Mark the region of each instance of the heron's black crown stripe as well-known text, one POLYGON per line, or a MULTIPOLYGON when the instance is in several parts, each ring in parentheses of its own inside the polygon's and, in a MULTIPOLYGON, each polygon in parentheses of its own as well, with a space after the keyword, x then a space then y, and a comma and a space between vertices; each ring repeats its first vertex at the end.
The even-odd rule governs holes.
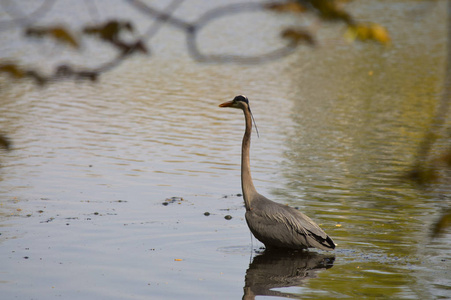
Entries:
POLYGON ((232 100, 235 101, 240 101, 245 102, 248 106, 249 104, 249 102, 247 97, 243 95, 239 95, 237 96, 232 100))

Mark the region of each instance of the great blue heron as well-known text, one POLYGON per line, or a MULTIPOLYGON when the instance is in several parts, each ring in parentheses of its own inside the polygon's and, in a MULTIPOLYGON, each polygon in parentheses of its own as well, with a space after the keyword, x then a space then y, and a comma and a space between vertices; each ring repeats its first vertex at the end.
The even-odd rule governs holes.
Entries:
POLYGON ((256 190, 252 180, 250 168, 250 143, 253 117, 249 106, 249 102, 246 96, 238 95, 233 100, 218 105, 221 107, 231 107, 243 110, 245 118, 245 131, 242 143, 241 178, 242 189, 246 210, 245 217, 249 228, 253 235, 268 248, 284 248, 295 249, 318 248, 324 250, 331 250, 335 248, 335 244, 329 236, 313 221, 310 218, 294 208, 274 202, 259 194, 256 190))

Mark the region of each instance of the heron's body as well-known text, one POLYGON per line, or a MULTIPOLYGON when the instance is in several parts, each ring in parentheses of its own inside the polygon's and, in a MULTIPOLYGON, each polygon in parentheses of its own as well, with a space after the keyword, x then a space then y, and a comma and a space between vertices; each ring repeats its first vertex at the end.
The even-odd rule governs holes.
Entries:
POLYGON ((250 141, 252 126, 252 117, 247 97, 241 95, 234 98, 234 100, 221 104, 220 107, 230 107, 242 109, 245 115, 246 127, 243 139, 242 150, 241 175, 242 188, 246 211, 245 217, 249 228, 253 235, 264 244, 268 248, 283 248, 296 249, 317 248, 325 250, 331 250, 335 248, 335 244, 329 236, 314 222, 310 218, 294 208, 274 202, 259 194, 254 187, 250 170, 250 159, 249 155, 250 147, 250 141))

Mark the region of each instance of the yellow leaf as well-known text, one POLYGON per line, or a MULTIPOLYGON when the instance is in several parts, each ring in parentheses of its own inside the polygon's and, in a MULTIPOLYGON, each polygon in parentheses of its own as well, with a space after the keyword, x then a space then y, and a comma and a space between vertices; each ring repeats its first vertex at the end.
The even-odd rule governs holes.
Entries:
POLYGON ((25 74, 23 70, 20 69, 17 65, 13 64, 0 64, 0 72, 2 72, 9 73, 12 77, 16 78, 20 78, 24 77, 25 74))
POLYGON ((55 27, 49 29, 49 34, 55 38, 59 42, 67 44, 75 48, 79 48, 79 45, 75 38, 71 35, 68 31, 61 27, 55 27))
POLYGON ((289 2, 281 3, 270 3, 265 6, 267 9, 272 10, 276 12, 288 12, 301 13, 307 10, 306 9, 306 8, 296 1, 287 1, 289 2))
POLYGON ((73 35, 69 31, 62 27, 57 26, 55 27, 31 27, 26 29, 25 34, 28 36, 39 38, 41 38, 45 36, 49 36, 59 42, 63 44, 67 44, 75 48, 79 48, 79 44, 73 35))
POLYGON ((372 39, 379 42, 383 44, 388 44, 391 40, 387 30, 385 28, 378 24, 371 24, 370 31, 371 29, 371 39, 372 39))
POLYGON ((355 24, 348 26, 348 27, 344 35, 346 39, 352 42, 357 39, 363 41, 371 40, 376 41, 382 44, 388 44, 391 40, 387 30, 379 24, 372 23, 368 24, 355 24))

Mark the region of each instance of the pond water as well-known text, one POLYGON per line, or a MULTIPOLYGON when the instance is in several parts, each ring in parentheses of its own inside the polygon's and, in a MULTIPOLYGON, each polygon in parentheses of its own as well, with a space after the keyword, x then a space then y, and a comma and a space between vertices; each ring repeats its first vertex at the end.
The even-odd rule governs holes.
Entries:
MULTIPOLYGON (((29 82, 14 82, 3 78, 0 84, 0 128, 14 143, 11 151, 0 150, 0 288, 3 299, 245 299, 310 298, 321 299, 342 298, 437 299, 451 297, 451 232, 431 240, 430 228, 450 204, 451 187, 446 173, 440 182, 423 187, 401 178, 409 169, 441 95, 446 54, 446 2, 380 1, 357 1, 346 7, 360 20, 379 22, 389 29, 393 42, 388 48, 375 44, 348 44, 343 41, 341 26, 324 24, 317 34, 321 44, 316 49, 304 46, 286 58, 263 64, 201 64, 187 54, 184 33, 166 24, 150 41, 151 56, 136 56, 101 76, 98 83, 62 81, 40 88, 29 82), (251 152, 252 172, 257 191, 278 202, 295 206, 314 219, 339 245, 330 253, 320 251, 279 253, 264 252, 260 243, 251 237, 245 222, 240 183, 240 153, 244 123, 242 112, 217 107, 240 93, 248 96, 259 131, 259 138, 253 133, 251 152)), ((284 26, 300 22, 295 18, 259 12, 230 16, 206 26, 198 42, 208 52, 218 51, 257 54, 282 42, 272 37, 284 26), (245 25, 235 21, 245 18, 245 25)), ((36 64, 67 56, 89 65, 107 59, 111 53, 83 56, 58 50, 54 44, 38 44, 45 48, 25 56, 36 64)), ((112 16, 131 17, 143 29, 153 22, 123 2, 97 2, 101 21, 112 16)), ((87 8, 57 1, 45 19, 84 24, 87 8)), ((194 20, 207 10, 230 2, 186 1, 174 13, 185 20, 194 20)), ((34 49, 36 42, 24 41, 0 45, 2 57, 21 58, 26 49, 34 49)), ((14 29, 0 32, 4 41, 16 41, 14 29)), ((440 154, 447 142, 440 138, 432 154, 440 154)), ((150 3, 163 8, 166 4, 155 1, 150 3)))

